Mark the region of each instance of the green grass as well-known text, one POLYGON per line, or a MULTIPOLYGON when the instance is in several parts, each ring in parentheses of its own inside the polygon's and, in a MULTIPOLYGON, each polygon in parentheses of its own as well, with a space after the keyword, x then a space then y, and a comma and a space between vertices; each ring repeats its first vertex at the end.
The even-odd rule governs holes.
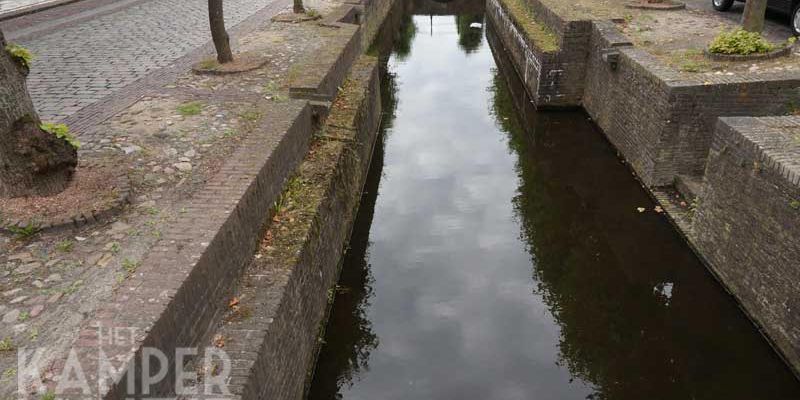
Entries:
POLYGON ((216 59, 210 58, 212 59, 208 59, 201 61, 198 65, 199 69, 211 70, 216 68, 220 65, 216 59))
POLYGON ((28 239, 38 233, 40 229, 38 224, 34 222, 30 222, 25 226, 21 227, 17 226, 10 226, 6 228, 12 233, 14 234, 17 239, 23 240, 28 239))
POLYGON ((59 241, 56 245, 55 247, 57 251, 64 253, 68 253, 72 251, 74 247, 74 243, 72 240, 66 239, 65 240, 59 241))
POLYGON ((122 266, 125 271, 129 274, 134 274, 136 271, 140 263, 138 261, 134 261, 127 258, 125 258, 122 262, 122 266))
POLYGON ((537 21, 535 13, 530 8, 524 0, 501 0, 506 6, 511 17, 521 26, 528 36, 545 53, 557 52, 560 48, 557 37, 552 30, 541 22, 537 21))
POLYGON ((15 61, 23 65, 24 67, 29 68, 34 57, 30 51, 26 48, 17 44, 10 43, 5 46, 5 50, 10 54, 15 61))
POLYGON ((16 347, 14 345, 11 339, 7 337, 1 340, 0 341, 0 352, 4 352, 11 351, 15 350, 16 347))
POLYGON ((177 111, 180 115, 185 116, 190 116, 199 115, 202 111, 203 103, 198 101, 192 101, 194 102, 189 102, 181 104, 177 107, 177 111))
POLYGON ((243 112, 239 115, 239 116, 244 119, 251 122, 254 122, 260 119, 262 114, 259 111, 255 110, 251 110, 243 112))
POLYGON ((685 72, 695 73, 709 71, 711 68, 711 64, 707 61, 701 50, 691 49, 673 54, 670 59, 670 63, 676 66, 680 71, 685 72))
POLYGON ((316 10, 312 8, 308 8, 305 13, 308 17, 316 19, 321 17, 321 14, 316 10))
POLYGON ((23 322, 27 321, 30 317, 30 313, 28 311, 24 311, 20 313, 18 317, 18 321, 23 322))
POLYGON ((80 142, 69 132, 69 128, 66 124, 46 122, 40 125, 40 129, 44 131, 52 134, 59 138, 64 140, 76 149, 80 149, 80 142))

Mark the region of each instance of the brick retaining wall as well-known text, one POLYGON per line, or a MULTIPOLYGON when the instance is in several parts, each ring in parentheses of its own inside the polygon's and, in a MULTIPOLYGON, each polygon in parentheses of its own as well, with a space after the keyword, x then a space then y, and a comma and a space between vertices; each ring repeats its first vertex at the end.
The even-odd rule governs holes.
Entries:
POLYGON ((560 37, 560 51, 548 54, 541 52, 514 22, 502 0, 487 0, 488 20, 537 106, 583 106, 655 197, 660 200, 668 200, 660 186, 671 186, 676 182, 698 182, 706 172, 705 195, 701 195, 696 221, 692 222, 691 213, 662 201, 670 216, 709 267, 738 300, 754 321, 759 324, 797 373, 800 369, 800 313, 800 279, 800 232, 797 207, 800 153, 777 134, 774 124, 797 124, 797 117, 773 118, 724 118, 714 134, 719 117, 783 115, 792 104, 800 104, 800 74, 793 72, 727 75, 688 75, 662 63, 645 51, 636 47, 609 21, 571 21, 561 17, 538 0, 526 0, 539 21, 544 23, 560 37))
POLYGON ((796 369, 800 371, 800 140, 800 117, 775 117, 747 118, 721 118, 714 134, 702 193, 698 203, 692 225, 693 241, 715 272, 742 304, 752 317, 756 319, 785 357, 796 369))
MULTIPOLYGON (((227 306, 231 291, 252 259, 271 207, 288 177, 306 154, 312 133, 312 108, 307 100, 292 99, 272 106, 280 109, 268 114, 281 117, 265 119, 193 199, 144 260, 138 270, 83 327, 73 346, 85 371, 98 371, 100 351, 112 362, 114 382, 96 395, 100 399, 120 399, 141 394, 142 352, 149 347, 156 348, 167 356, 167 376, 151 389, 150 394, 169 395, 175 382, 175 350, 182 347, 201 347, 209 341, 227 306), (112 328, 134 329, 135 337, 123 342, 108 341, 112 328), (125 377, 131 370, 135 371, 135 392, 131 393, 125 377)), ((231 382, 232 387, 247 388, 240 396, 250 398, 299 398, 316 340, 317 329, 322 320, 328 289, 335 280, 335 268, 346 240, 354 201, 358 200, 359 191, 344 184, 360 177, 346 162, 327 191, 331 201, 325 204, 300 262, 327 268, 328 272, 293 277, 276 293, 286 293, 280 305, 287 309, 275 326, 285 323, 286 330, 269 330, 279 336, 268 338, 271 345, 264 353, 278 355, 254 368, 257 388, 239 380, 231 382), (284 365, 284 361, 302 354, 306 355, 284 365), (307 338, 297 347, 292 347, 300 337, 307 338), (318 278, 323 279, 316 285, 306 285, 318 278), (261 381, 264 376, 275 379, 261 381)), ((299 92, 315 99, 330 99, 342 84, 361 49, 362 32, 359 26, 340 24, 331 34, 340 36, 339 46, 332 46, 327 57, 320 58, 309 73, 297 77, 299 92)), ((376 125, 379 111, 368 108, 359 123, 376 125)), ((372 8, 380 14, 364 16, 383 20, 392 0, 373 0, 388 5, 372 8)), ((86 376, 90 389, 94 392, 103 378, 94 374, 86 376)), ((63 358, 52 370, 60 372, 67 360, 63 358)), ((357 149, 361 153, 371 150, 371 145, 357 149)), ((377 77, 368 81, 377 87, 377 77)))
POLYGON ((487 13, 506 50, 510 55, 532 98, 540 108, 582 106, 594 118, 613 144, 618 148, 648 186, 672 185, 677 175, 698 176, 702 174, 715 122, 719 116, 753 116, 778 115, 786 112, 788 104, 800 104, 800 75, 790 72, 763 74, 742 74, 735 76, 715 75, 690 78, 671 67, 663 65, 645 51, 635 47, 609 21, 567 20, 560 17, 538 0, 527 0, 538 21, 545 24, 559 36, 560 50, 554 53, 544 53, 514 22, 502 0, 487 0, 487 13), (602 56, 609 51, 617 53, 619 61, 614 69, 602 56))

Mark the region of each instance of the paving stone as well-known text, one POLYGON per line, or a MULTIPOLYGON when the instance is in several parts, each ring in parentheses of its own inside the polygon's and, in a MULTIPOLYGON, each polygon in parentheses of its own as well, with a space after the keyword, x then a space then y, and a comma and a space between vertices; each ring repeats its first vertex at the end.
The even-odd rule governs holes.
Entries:
POLYGON ((19 253, 8 257, 8 260, 13 261, 15 261, 28 262, 33 260, 31 253, 19 253))
POLYGON ((20 323, 13 326, 13 332, 17 335, 21 334, 26 331, 26 330, 28 326, 26 323, 20 323))
POLYGON ((2 322, 7 323, 12 323, 16 322, 21 312, 17 309, 12 309, 12 310, 4 314, 3 319, 2 317, 2 322))
POLYGON ((95 265, 102 258, 103 254, 104 253, 97 252, 96 253, 92 253, 86 260, 87 265, 95 265))
POLYGON ((59 293, 61 292, 51 295, 47 300, 47 303, 51 303, 49 304, 55 303, 63 297, 63 293, 59 293))
POLYGON ((30 316, 34 318, 41 314, 41 313, 44 309, 45 306, 43 305, 37 305, 33 307, 30 312, 30 316))
POLYGON ((180 162, 172 165, 178 170, 182 172, 188 172, 192 170, 192 164, 188 162, 180 162))
POLYGON ((128 231, 131 227, 130 225, 121 221, 115 221, 111 226, 109 233, 116 233, 128 231))
MULTIPOLYGON (((44 120, 60 120, 102 99, 123 87, 147 76, 150 72, 170 65, 177 59, 209 41, 207 4, 192 0, 152 0, 105 15, 65 27, 51 33, 29 39, 23 38, 18 41, 36 55, 29 75, 28 86, 37 109, 44 120)), ((269 4, 273 0, 225 0, 225 24, 230 28, 269 4)))
POLYGON ((40 295, 41 296, 36 296, 29 299, 24 302, 25 305, 32 305, 44 303, 46 299, 46 296, 40 295))
POLYGON ((102 268, 106 267, 113 258, 113 255, 110 253, 105 253, 96 263, 98 267, 102 267, 102 268))
POLYGON ((27 274, 42 266, 42 263, 34 262, 36 263, 32 263, 26 264, 15 269, 15 274, 27 274))

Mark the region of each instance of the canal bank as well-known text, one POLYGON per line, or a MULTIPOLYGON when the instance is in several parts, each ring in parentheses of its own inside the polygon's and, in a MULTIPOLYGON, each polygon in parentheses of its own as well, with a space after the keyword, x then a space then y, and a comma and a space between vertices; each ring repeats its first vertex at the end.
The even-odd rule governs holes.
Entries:
POLYGON ((388 17, 394 23, 380 39, 392 46, 378 50, 386 73, 382 77, 383 117, 379 142, 343 268, 308 399, 399 399, 412 398, 559 399, 796 398, 800 389, 791 372, 662 215, 637 212, 637 208, 653 209, 656 205, 584 112, 537 112, 485 13, 417 14, 407 6, 405 15, 388 17))
POLYGON ((798 124, 794 104, 800 104, 800 73, 791 69, 760 70, 757 66, 743 72, 691 74, 665 62, 621 32, 622 15, 597 17, 580 10, 570 10, 551 0, 488 0, 487 12, 497 29, 503 49, 508 52, 534 102, 540 107, 582 107, 599 127, 699 255, 797 373, 800 369, 800 293, 796 283, 800 277, 800 206, 800 149, 795 139, 798 124), (549 34, 537 36, 526 30, 532 25, 549 34))
MULTIPOLYGON (((175 381, 181 371, 205 372, 197 359, 180 352, 221 346, 235 365, 225 383, 234 396, 249 398, 300 398, 341 253, 347 240, 380 117, 375 61, 362 54, 393 2, 362 2, 356 4, 336 3, 320 10, 323 19, 296 23, 260 20, 257 28, 237 38, 235 59, 244 53, 270 55, 262 67, 235 74, 207 75, 184 71, 162 87, 154 88, 109 120, 76 132, 82 142, 81 163, 98 159, 131 176, 132 201, 109 221, 99 220, 89 211, 64 232, 40 230, 25 240, 7 240, 3 255, 12 267, 42 255, 58 259, 32 263, 26 272, 36 276, 58 272, 58 283, 36 286, 34 300, 48 303, 5 337, 16 346, 42 347, 42 356, 16 379, 4 379, 2 393, 10 398, 18 391, 37 397, 49 390, 57 395, 107 399, 156 396, 170 397, 190 395, 182 391, 192 379, 175 381), (76 358, 81 364, 87 382, 66 394, 61 391, 76 358), (146 377, 153 351, 159 353, 156 379, 146 377), (58 243, 69 243, 68 250, 57 252, 58 243), (112 139, 100 140, 99 134, 109 134, 112 139)), ((4 371, 17 371, 17 356, 9 351, 2 357, 4 371)), ((13 275, 14 285, 21 286, 29 276, 13 275)))

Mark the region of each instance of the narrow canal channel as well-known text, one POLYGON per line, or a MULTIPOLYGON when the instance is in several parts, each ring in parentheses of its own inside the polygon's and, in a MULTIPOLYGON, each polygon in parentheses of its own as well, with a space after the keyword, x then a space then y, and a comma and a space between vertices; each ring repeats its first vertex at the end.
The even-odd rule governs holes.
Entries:
POLYGON ((421 0, 403 3, 386 28, 393 45, 381 54, 386 64, 382 82, 384 114, 381 133, 309 395, 310 400, 349 399, 381 400, 392 399, 800 399, 800 386, 791 372, 676 233, 588 117, 583 112, 538 112, 533 109, 478 6, 462 4, 452 15, 428 15, 421 0))

